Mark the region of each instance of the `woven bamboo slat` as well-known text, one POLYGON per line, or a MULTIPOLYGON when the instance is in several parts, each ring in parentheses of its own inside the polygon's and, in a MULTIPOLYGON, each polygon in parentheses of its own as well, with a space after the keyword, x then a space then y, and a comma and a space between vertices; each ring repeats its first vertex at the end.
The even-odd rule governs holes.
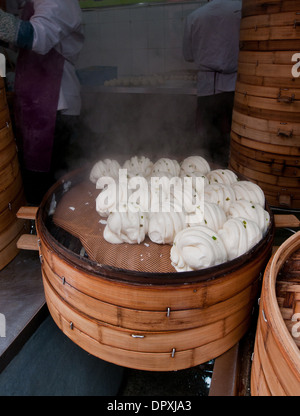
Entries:
POLYGON ((16 214, 20 206, 24 205, 26 203, 25 198, 23 192, 19 193, 17 193, 15 197, 9 204, 6 209, 2 210, 0 214, 0 234, 6 230, 10 225, 16 221, 16 214))
POLYGON ((1 111, 5 109, 7 105, 6 92, 4 83, 3 78, 1 78, 0 83, 0 111, 1 111))
POLYGON ((12 141, 11 140, 7 147, 2 150, 0 150, 0 171, 2 170, 13 161, 16 155, 16 144, 12 141))
MULTIPOLYGON (((293 64, 291 60, 291 64, 275 64, 253 63, 249 63, 239 62, 238 67, 238 73, 243 75, 252 76, 258 76, 256 77, 264 76, 280 78, 280 77, 288 79, 293 79, 292 72, 292 68, 293 64)), ((292 52, 291 57, 292 59, 292 52)))
POLYGON ((243 51, 253 51, 257 52, 259 51, 266 52, 275 51, 273 52, 280 51, 290 51, 293 53, 298 53, 299 49, 298 46, 298 42, 294 40, 270 40, 266 41, 262 40, 250 41, 246 41, 240 42, 240 49, 243 51))
POLYGON ((292 24, 289 26, 284 27, 282 26, 266 27, 240 30, 240 42, 255 41, 268 41, 287 40, 291 41, 292 40, 299 40, 299 33, 300 29, 296 29, 292 24))
POLYGON ((256 396, 299 396, 300 390, 300 351, 299 346, 300 330, 299 317, 300 281, 299 266, 300 232, 298 232, 283 243, 269 261, 264 276, 260 302, 259 315, 251 374, 251 395, 256 396))
MULTIPOLYGON (((246 75, 239 73, 237 75, 237 80, 241 82, 246 84, 267 87, 284 88, 294 89, 295 87, 295 80, 296 79, 291 76, 287 77, 280 77, 276 76, 270 77, 266 74, 263 76, 250 75, 246 75)), ((291 70, 292 66, 290 66, 291 70)))
POLYGON ((233 121, 238 124, 252 130, 256 130, 262 133, 274 135, 276 135, 282 138, 282 144, 284 145, 286 138, 295 137, 300 137, 300 123, 290 123, 284 120, 271 120, 248 116, 249 115, 238 112, 234 109, 232 116, 233 121))
POLYGON ((238 92, 235 92, 234 105, 237 110, 242 113, 250 116, 272 120, 284 120, 287 122, 296 123, 299 121, 300 111, 300 101, 294 101, 292 97, 288 96, 286 101, 282 101, 275 99, 270 99, 262 97, 254 97, 249 95, 245 95, 238 92))
POLYGON ((22 179, 20 171, 14 182, 9 185, 4 191, 0 192, 0 213, 10 207, 10 206, 12 202, 16 197, 16 195, 19 195, 23 193, 23 184, 22 179))
POLYGON ((256 50, 246 51, 243 49, 239 51, 238 63, 250 64, 261 65, 265 64, 270 65, 272 64, 277 65, 291 65, 294 52, 288 49, 283 50, 267 51, 262 51, 256 50))
POLYGON ((9 112, 8 114, 7 109, 6 107, 0 111, 0 130, 9 125, 10 119, 9 112))
MULTIPOLYGON (((122 366, 151 371, 172 371, 194 366, 216 357, 231 348, 248 330, 251 319, 251 313, 260 285, 260 276, 271 254, 273 238, 272 223, 267 234, 254 250, 234 261, 202 271, 182 273, 141 273, 104 266, 80 257, 63 247, 52 235, 47 228, 49 203, 52 194, 48 193, 45 197, 36 214, 36 225, 39 241, 39 249, 45 293, 48 307, 53 318, 61 330, 72 340, 88 352, 100 358, 122 366)), ((51 190, 57 197, 61 192, 62 184, 58 183, 51 190)), ((76 179, 70 175, 71 183, 76 183, 76 179)))
POLYGON ((264 15, 287 12, 294 12, 292 11, 299 12, 299 6, 297 2, 293 0, 243 0, 243 4, 242 13, 243 18, 249 16, 264 15))
POLYGON ((19 251, 17 248, 17 242, 20 236, 27 231, 24 225, 24 221, 15 221, 7 228, 1 232, 0 237, 0 270, 2 270, 8 263, 14 259, 16 255, 19 251))
MULTIPOLYGON (((243 20, 242 18, 240 28, 243 32, 250 29, 257 32, 261 29, 268 29, 274 27, 279 28, 277 27, 284 28, 289 27, 296 33, 300 20, 299 10, 292 12, 275 13, 267 14, 258 14, 254 16, 248 16, 250 17, 243 16, 243 20)), ((277 33, 279 39, 281 39, 280 33, 281 32, 277 33)))
POLYGON ((271 87, 262 86, 247 84, 249 83, 244 83, 238 80, 236 83, 236 90, 237 92, 246 96, 252 96, 256 97, 269 98, 285 102, 288 102, 289 100, 300 101, 300 89, 293 88, 271 87))
POLYGON ((274 144, 251 139, 252 138, 243 137, 238 135, 233 131, 231 131, 231 139, 238 143, 242 145, 250 148, 259 150, 263 152, 264 151, 275 154, 281 155, 295 156, 299 157, 300 153, 300 149, 296 147, 285 146, 284 144, 280 145, 278 144, 274 144))
MULTIPOLYGON (((285 126, 275 134, 268 131, 264 132, 256 129, 247 127, 238 123, 233 120, 232 125, 232 131, 238 135, 244 137, 270 144, 278 145, 282 146, 291 147, 291 152, 293 152, 293 148, 296 148, 300 146, 300 136, 294 135, 293 130, 288 131, 285 126)), ((297 150, 294 151, 297 152, 297 150)))

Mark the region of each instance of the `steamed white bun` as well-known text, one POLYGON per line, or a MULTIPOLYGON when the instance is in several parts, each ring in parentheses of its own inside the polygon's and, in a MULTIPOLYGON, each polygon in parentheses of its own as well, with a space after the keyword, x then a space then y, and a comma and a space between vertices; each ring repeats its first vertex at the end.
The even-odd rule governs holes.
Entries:
POLYGON ((172 211, 170 212, 161 212, 151 213, 149 217, 148 235, 151 241, 158 244, 172 244, 175 236, 178 232, 182 230, 186 226, 185 221, 185 217, 183 213, 179 212, 172 211))
POLYGON ((180 176, 198 176, 203 175, 205 176, 210 170, 210 166, 206 159, 200 156, 189 156, 182 161, 180 165, 181 169, 180 174, 180 176))
POLYGON ((159 158, 153 165, 152 169, 151 176, 159 176, 164 175, 179 176, 180 170, 180 166, 177 160, 169 159, 171 158, 159 158))
POLYGON ((205 226, 193 227, 185 228, 176 235, 174 241, 170 254, 171 262, 173 266, 178 272, 198 270, 217 265, 227 261, 227 253, 222 240, 216 232, 205 226))
POLYGON ((249 201, 243 200, 238 200, 232 204, 229 208, 228 213, 228 218, 243 217, 247 218, 257 223, 263 234, 264 235, 270 223, 270 215, 261 205, 257 203, 255 204, 249 201))
POLYGON ((253 203, 257 203, 261 205, 263 208, 265 205, 265 198, 264 193, 260 187, 256 184, 250 181, 237 181, 231 185, 232 189, 233 189, 235 194, 236 200, 247 200, 253 203))
POLYGON ((127 169, 127 174, 129 178, 135 176, 142 176, 146 178, 150 176, 152 171, 153 163, 150 159, 144 156, 134 156, 129 159, 125 161, 123 165, 123 169, 127 169))
POLYGON ((232 171, 228 169, 217 169, 211 171, 207 173, 207 178, 210 184, 219 183, 225 184, 226 185, 230 185, 238 180, 238 178, 236 174, 232 171))
POLYGON ((106 241, 115 244, 125 243, 134 244, 140 244, 144 240, 148 230, 148 218, 146 213, 127 211, 129 212, 114 212, 110 214, 107 220, 107 223, 104 229, 103 236, 106 241))
MULTIPOLYGON (((107 185, 99 194, 96 199, 96 211, 100 214, 98 215, 106 217, 111 213, 118 210, 125 211, 128 205, 128 197, 131 192, 123 182, 117 183, 113 181, 107 185)), ((101 178, 98 180, 101 181, 101 178)))
POLYGON ((223 225, 226 222, 227 218, 225 212, 222 207, 214 203, 209 202, 205 201, 204 203, 204 207, 203 218, 197 223, 192 222, 188 222, 188 225, 191 226, 204 225, 211 229, 215 231, 218 231, 223 225))
POLYGON ((118 179, 119 175, 119 169, 121 169, 121 167, 118 161, 110 159, 103 159, 105 160, 101 160, 94 164, 93 168, 91 170, 90 174, 90 178, 91 182, 96 183, 99 178, 103 176, 107 176, 111 177, 116 180, 118 179))
POLYGON ((224 223, 223 228, 219 230, 219 234, 222 239, 228 255, 228 260, 231 260, 245 253, 261 240, 262 236, 262 232, 256 222, 245 218, 237 217, 239 218, 230 218, 224 223))
POLYGON ((228 210, 230 206, 234 201, 235 203, 236 197, 234 191, 231 186, 226 185, 217 183, 214 183, 209 185, 205 187, 204 192, 204 200, 210 202, 215 203, 218 205, 227 213, 228 210))

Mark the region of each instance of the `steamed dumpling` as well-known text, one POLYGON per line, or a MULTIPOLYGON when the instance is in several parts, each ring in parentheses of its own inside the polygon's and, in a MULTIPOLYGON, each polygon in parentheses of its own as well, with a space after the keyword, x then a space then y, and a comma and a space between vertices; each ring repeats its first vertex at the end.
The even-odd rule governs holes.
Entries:
POLYGON ((187 271, 198 270, 217 265, 227 261, 227 253, 222 240, 216 232, 205 226, 193 227, 185 228, 176 235, 174 241, 170 254, 171 262, 173 266, 178 272, 187 271))
POLYGON ((99 194, 96 199, 96 211, 100 214, 98 215, 106 217, 111 213, 119 210, 124 211, 127 209, 128 203, 128 195, 130 195, 130 190, 128 190, 127 186, 124 182, 116 183, 113 181, 107 185, 99 194))
POLYGON ((237 217, 239 218, 231 218, 227 220, 224 224, 222 229, 218 232, 223 242, 227 252, 228 260, 231 260, 245 253, 261 240, 262 236, 262 232, 256 222, 245 218, 237 217))
POLYGON ((210 170, 210 166, 206 159, 200 156, 189 156, 182 161, 180 165, 181 169, 180 174, 182 176, 198 176, 203 175, 205 176, 210 170))
POLYGON ((109 215, 103 234, 105 241, 115 244, 127 243, 132 244, 139 244, 144 240, 148 230, 148 218, 146 213, 127 211, 129 212, 114 212, 109 215))
POLYGON ((215 203, 204 201, 204 214, 202 219, 198 223, 190 222, 187 224, 190 226, 204 225, 211 229, 215 231, 218 231, 223 225, 226 222, 227 218, 225 212, 222 207, 218 205, 215 203))
POLYGON ((178 232, 182 230, 186 226, 185 221, 185 215, 181 212, 169 211, 171 212, 159 212, 150 214, 149 221, 148 231, 148 235, 151 241, 158 244, 172 244, 175 236, 178 232))
POLYGON ((224 210, 226 214, 230 206, 236 199, 235 194, 231 186, 226 185, 217 183, 213 184, 211 184, 205 187, 204 192, 204 200, 210 202, 215 203, 224 209, 224 210))
POLYGON ((182 187, 180 178, 176 176, 173 177, 164 175, 162 176, 154 176, 148 181, 149 183, 151 203, 151 211, 156 212, 161 211, 162 205, 167 203, 165 202, 173 203, 176 198, 173 196, 177 194, 176 189, 179 189, 179 194, 182 187))
POLYGON ((121 169, 121 167, 118 161, 110 159, 105 159, 99 161, 95 163, 90 173, 90 178, 91 182, 96 183, 99 178, 103 176, 108 176, 113 178, 113 179, 117 180, 119 176, 119 169, 121 169))
POLYGON ((253 203, 257 203, 261 205, 263 208, 265 205, 265 198, 264 193, 260 187, 256 184, 252 182, 248 181, 240 181, 233 183, 231 186, 234 191, 236 199, 237 200, 247 200, 253 203))
POLYGON ((207 178, 210 184, 217 183, 221 183, 226 185, 230 185, 238 180, 238 178, 236 174, 232 171, 228 169, 217 169, 211 171, 207 173, 207 178))
POLYGON ((270 216, 268 212, 259 204, 255 204, 249 201, 243 200, 239 200, 234 203, 229 207, 228 214, 228 218, 243 217, 250 219, 256 222, 261 230, 263 235, 264 235, 270 223, 270 216))
POLYGON ((175 160, 167 158, 160 158, 153 164, 151 175, 154 176, 158 176, 162 174, 162 173, 168 175, 175 176, 179 176, 180 170, 180 166, 177 160, 175 160))
POLYGON ((153 163, 150 159, 144 156, 138 157, 139 156, 134 156, 128 160, 124 162, 123 167, 123 169, 127 169, 127 174, 129 178, 135 176, 142 176, 146 178, 150 176, 152 171, 153 163))

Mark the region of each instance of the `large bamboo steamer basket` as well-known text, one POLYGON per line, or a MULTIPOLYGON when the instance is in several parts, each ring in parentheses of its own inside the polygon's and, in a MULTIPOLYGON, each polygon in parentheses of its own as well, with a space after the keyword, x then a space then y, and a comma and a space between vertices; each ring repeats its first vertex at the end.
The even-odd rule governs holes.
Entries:
POLYGON ((251 374, 251 395, 256 396, 300 396, 300 359, 299 314, 300 310, 299 267, 300 231, 283 243, 270 260, 266 269, 264 276, 260 302, 259 314, 251 374), (286 264, 289 270, 287 275, 284 268, 286 264))
POLYGON ((26 203, 25 199, 15 140, 13 134, 9 110, 7 104, 4 80, 0 77, 0 270, 4 268, 19 252, 16 243, 22 233, 26 231, 24 221, 16 218, 16 214, 20 207, 26 203))
POLYGON ((200 364, 218 356, 228 350, 239 341, 249 328, 254 303, 257 297, 260 286, 260 277, 271 254, 273 238, 273 216, 266 236, 251 252, 223 265, 200 271, 180 273, 144 273, 100 265, 88 259, 81 257, 58 242, 50 232, 48 212, 54 194, 57 203, 64 190, 63 184, 70 181, 74 187, 79 180, 78 174, 73 172, 49 190, 37 211, 36 217, 36 227, 39 240, 39 250, 46 301, 50 312, 57 325, 71 340, 90 353, 100 358, 122 366, 151 371, 172 371, 191 367, 200 364))

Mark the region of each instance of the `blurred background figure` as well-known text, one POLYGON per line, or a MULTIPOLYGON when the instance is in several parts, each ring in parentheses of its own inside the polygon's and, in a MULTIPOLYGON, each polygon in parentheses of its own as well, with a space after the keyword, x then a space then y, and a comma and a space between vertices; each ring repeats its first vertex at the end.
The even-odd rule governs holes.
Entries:
POLYGON ((16 133, 25 192, 28 203, 40 203, 44 194, 55 181, 55 173, 64 168, 64 155, 81 109, 80 84, 75 71, 74 63, 83 45, 84 39, 82 31, 82 15, 78 0, 12 0, 6 2, 6 11, 0 9, 0 40, 7 43, 11 47, 18 48, 14 85, 14 114, 16 133))
POLYGON ((228 163, 230 140, 230 134, 234 95, 237 73, 239 46, 239 36, 242 1, 238 0, 212 0, 189 15, 188 14, 185 25, 183 43, 183 54, 186 61, 194 62, 198 71, 197 80, 197 91, 198 99, 197 104, 196 127, 201 147, 205 149, 207 155, 212 161, 225 167, 228 163))

